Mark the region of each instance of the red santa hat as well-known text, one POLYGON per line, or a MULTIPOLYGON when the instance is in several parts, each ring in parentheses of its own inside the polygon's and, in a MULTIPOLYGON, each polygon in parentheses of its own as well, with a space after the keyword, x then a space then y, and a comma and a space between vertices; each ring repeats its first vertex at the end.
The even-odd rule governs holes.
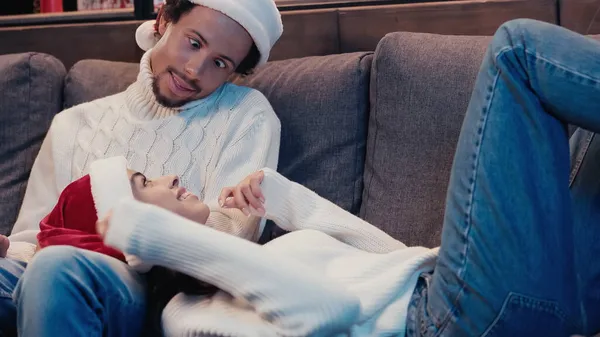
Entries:
POLYGON ((116 203, 125 198, 133 198, 133 195, 127 172, 127 160, 123 157, 114 157, 95 161, 91 166, 89 174, 71 183, 63 190, 55 207, 40 223, 40 231, 37 238, 41 248, 54 245, 68 245, 105 254, 125 261, 123 254, 115 249, 105 246, 101 237, 96 233, 96 221, 106 216, 116 203))

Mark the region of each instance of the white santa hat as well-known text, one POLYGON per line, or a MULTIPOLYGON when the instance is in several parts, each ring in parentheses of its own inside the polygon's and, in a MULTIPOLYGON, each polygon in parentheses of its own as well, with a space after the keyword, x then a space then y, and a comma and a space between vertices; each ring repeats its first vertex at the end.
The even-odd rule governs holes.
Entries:
MULTIPOLYGON (((283 31, 283 27, 280 14, 273 0, 187 0, 194 4, 204 6, 220 12, 226 15, 241 25, 249 34, 252 38, 260 53, 260 57, 259 65, 266 63, 268 59, 273 46, 281 36, 283 31)), ((155 28, 155 20, 151 20, 146 22, 139 26, 136 32, 136 41, 138 45, 142 50, 146 51, 155 46, 158 41, 155 28)))
MULTIPOLYGON (((125 156, 116 156, 94 161, 90 166, 89 176, 90 178, 91 191, 97 214, 98 219, 103 219, 117 204, 121 200, 134 198, 128 172, 128 164, 125 156)), ((134 255, 125 254, 125 258, 128 264, 134 269, 139 272, 148 272, 153 266, 144 263, 134 255)))
POLYGON ((97 213, 98 219, 103 219, 118 202, 124 199, 133 199, 133 194, 127 170, 128 167, 126 158, 122 156, 117 156, 104 159, 96 160, 91 164, 89 173, 91 186, 91 191, 97 213))

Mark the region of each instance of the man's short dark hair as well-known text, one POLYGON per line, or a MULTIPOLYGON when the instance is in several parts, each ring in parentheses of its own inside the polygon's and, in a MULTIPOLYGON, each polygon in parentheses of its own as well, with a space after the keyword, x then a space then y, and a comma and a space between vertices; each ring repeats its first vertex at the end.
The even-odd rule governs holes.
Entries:
MULTIPOLYGON (((163 15, 168 22, 177 23, 181 18, 184 15, 193 9, 197 5, 187 0, 166 0, 159 13, 159 16, 163 15)), ((260 53, 254 41, 249 52, 236 69, 235 73, 243 76, 250 75, 261 59, 260 53)))

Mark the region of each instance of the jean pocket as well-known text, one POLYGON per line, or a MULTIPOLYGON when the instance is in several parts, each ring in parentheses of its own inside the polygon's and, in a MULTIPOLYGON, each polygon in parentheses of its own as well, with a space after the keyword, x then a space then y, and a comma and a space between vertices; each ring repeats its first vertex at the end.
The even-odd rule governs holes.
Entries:
POLYGON ((575 325, 570 322, 566 314, 556 302, 538 299, 515 293, 510 293, 507 297, 501 310, 490 326, 482 335, 484 337, 507 336, 543 336, 545 337, 558 336, 564 337, 573 334, 577 329, 575 325))

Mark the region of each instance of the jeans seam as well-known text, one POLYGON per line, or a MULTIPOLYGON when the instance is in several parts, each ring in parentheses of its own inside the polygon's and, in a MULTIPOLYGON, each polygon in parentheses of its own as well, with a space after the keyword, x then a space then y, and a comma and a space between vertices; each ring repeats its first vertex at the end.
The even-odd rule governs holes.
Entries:
MULTIPOLYGON (((592 77, 588 75, 580 73, 580 72, 569 67, 561 63, 554 60, 551 60, 536 52, 530 50, 523 45, 519 44, 520 45, 507 46, 499 50, 495 55, 495 59, 497 60, 507 52, 510 51, 521 50, 528 55, 533 57, 538 60, 555 67, 559 69, 570 73, 583 79, 589 80, 594 82, 598 85, 600 85, 600 79, 592 77)), ((523 61, 527 62, 527 58, 523 61)))
POLYGON ((508 295, 504 301, 503 304, 500 309, 499 313, 490 324, 488 328, 484 331, 481 337, 484 337, 493 332, 497 322, 499 321, 502 316, 501 313, 503 313, 509 302, 511 298, 512 294, 512 292, 508 294, 508 295))
POLYGON ((578 329, 581 327, 573 324, 568 318, 565 312, 562 310, 557 302, 529 296, 521 293, 513 292, 509 292, 506 297, 497 315, 480 337, 484 337, 494 332, 497 326, 498 321, 503 317, 506 308, 509 303, 517 301, 521 307, 525 308, 533 309, 540 312, 545 312, 556 316, 562 320, 565 324, 569 324, 578 329), (550 304, 554 306, 550 311, 546 306, 550 304), (545 304, 547 305, 540 305, 545 304))
MULTIPOLYGON (((468 192, 468 204, 465 216, 466 227, 463 232, 464 244, 463 256, 461 260, 461 266, 457 272, 459 279, 463 279, 468 267, 467 259, 470 242, 468 236, 472 226, 472 213, 474 197, 474 190, 477 178, 477 170, 479 162, 481 146, 483 140, 488 118, 494 95, 494 91, 501 73, 500 69, 497 68, 497 72, 494 76, 492 84, 488 87, 487 101, 482 111, 477 131, 479 136, 475 143, 475 149, 473 156, 472 172, 468 192)), ((463 294, 466 286, 462 284, 453 301, 452 309, 448 311, 446 315, 441 321, 438 327, 438 332, 434 335, 439 336, 443 332, 444 328, 450 320, 451 316, 456 311, 456 305, 463 294)), ((500 57, 502 53, 495 57, 500 57)), ((430 317, 435 319, 435 315, 430 317)))
POLYGON ((520 48, 527 54, 534 57, 538 60, 542 61, 559 69, 570 73, 579 77, 585 79, 592 81, 599 85, 600 85, 600 79, 589 76, 590 75, 583 74, 573 69, 569 68, 569 67, 558 62, 547 58, 536 52, 530 51, 522 45, 518 45, 509 49, 516 49, 520 48))
POLYGON ((588 150, 591 143, 594 137, 595 133, 591 132, 589 132, 584 141, 584 144, 576 158, 574 167, 571 171, 569 179, 569 187, 571 187, 575 180, 575 178, 579 172, 580 169, 588 150))

